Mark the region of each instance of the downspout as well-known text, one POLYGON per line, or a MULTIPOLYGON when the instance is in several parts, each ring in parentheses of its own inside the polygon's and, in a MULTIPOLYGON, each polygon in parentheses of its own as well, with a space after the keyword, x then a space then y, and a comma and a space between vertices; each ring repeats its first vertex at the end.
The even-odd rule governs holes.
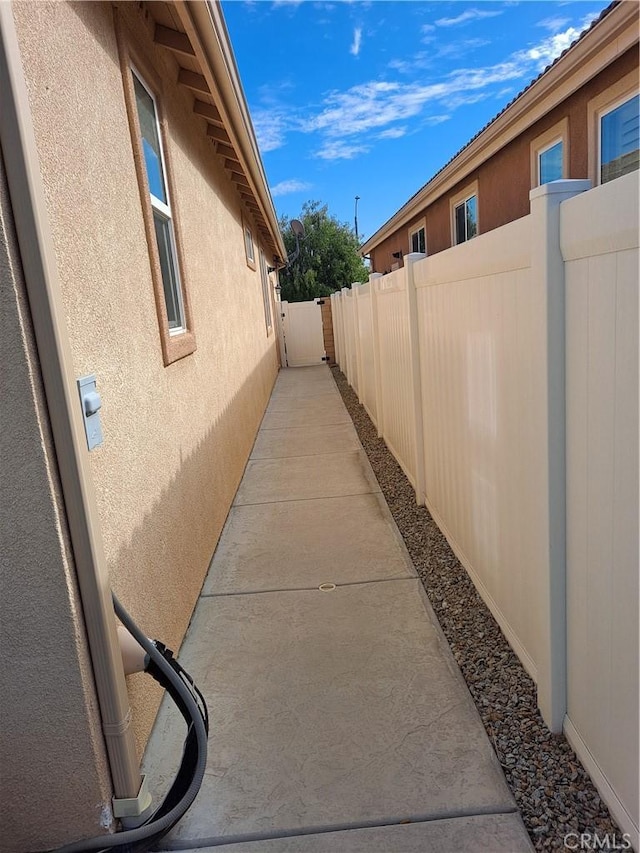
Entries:
POLYGON ((28 99, 11 3, 0 2, 0 145, 5 162, 13 212, 62 487, 100 711, 115 800, 136 800, 141 788, 141 779, 131 724, 131 716, 103 546, 68 338, 28 99))

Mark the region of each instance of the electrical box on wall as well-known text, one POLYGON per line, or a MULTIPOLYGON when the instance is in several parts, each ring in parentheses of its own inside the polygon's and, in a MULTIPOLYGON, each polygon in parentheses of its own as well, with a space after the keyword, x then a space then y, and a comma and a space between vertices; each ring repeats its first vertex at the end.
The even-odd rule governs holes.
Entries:
POLYGON ((103 443, 103 439, 102 428, 100 418, 100 410, 102 403, 100 396, 97 391, 95 374, 78 379, 77 382, 88 449, 91 450, 103 443))

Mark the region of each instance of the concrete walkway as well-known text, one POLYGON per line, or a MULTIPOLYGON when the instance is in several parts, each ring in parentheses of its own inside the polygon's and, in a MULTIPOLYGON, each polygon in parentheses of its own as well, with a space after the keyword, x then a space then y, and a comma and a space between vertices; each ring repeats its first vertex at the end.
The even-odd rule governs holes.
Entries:
MULTIPOLYGON (((400 853, 483 851, 511 853, 533 850, 465 684, 433 614, 327 366, 281 371, 179 656, 207 699, 211 720, 207 772, 198 798, 178 826, 161 842, 161 850, 221 848, 229 853, 400 853)), ((161 708, 144 760, 152 790, 164 790, 179 760, 185 725, 166 701, 161 708)))

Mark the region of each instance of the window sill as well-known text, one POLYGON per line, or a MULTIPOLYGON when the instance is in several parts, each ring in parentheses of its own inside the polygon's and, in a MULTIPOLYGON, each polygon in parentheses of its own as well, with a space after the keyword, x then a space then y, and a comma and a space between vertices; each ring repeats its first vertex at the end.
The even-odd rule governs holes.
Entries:
POLYGON ((195 352, 197 347, 195 335, 193 331, 187 331, 172 335, 166 330, 161 337, 163 360, 165 367, 195 352))

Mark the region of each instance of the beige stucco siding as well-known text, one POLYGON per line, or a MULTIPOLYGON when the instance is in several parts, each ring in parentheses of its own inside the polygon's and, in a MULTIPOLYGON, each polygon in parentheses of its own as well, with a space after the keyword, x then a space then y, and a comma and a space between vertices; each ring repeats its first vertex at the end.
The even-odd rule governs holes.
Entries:
MULTIPOLYGON (((145 631, 175 647, 179 646, 245 463, 277 371, 275 336, 266 334, 259 270, 250 270, 245 261, 240 201, 192 109, 193 95, 175 86, 177 67, 171 55, 151 42, 151 24, 135 4, 120 4, 118 14, 162 82, 174 192, 172 204, 178 228, 198 350, 165 368, 163 362, 154 297, 111 6, 97 3, 19 3, 14 7, 47 199, 76 373, 97 373, 105 441, 91 456, 105 547, 114 588, 145 631)), ((144 675, 130 679, 136 733, 142 749, 153 721, 160 693, 144 675)))
POLYGON ((0 528, 2 532, 0 645, 2 649, 0 783, 0 847, 8 853, 48 848, 69 840, 69 826, 73 826, 79 837, 95 835, 109 825, 111 790, 83 624, 43 392, 2 163, 0 157, 0 266, 2 397, 0 412, 0 447, 1 471, 0 528))

